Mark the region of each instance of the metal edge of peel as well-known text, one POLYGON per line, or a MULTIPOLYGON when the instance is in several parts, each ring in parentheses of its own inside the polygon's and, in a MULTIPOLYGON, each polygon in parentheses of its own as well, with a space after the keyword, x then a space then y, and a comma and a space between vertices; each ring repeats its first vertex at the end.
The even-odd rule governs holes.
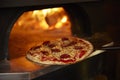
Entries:
MULTIPOLYGON (((107 50, 102 49, 98 49, 94 51, 86 58, 86 59, 100 54, 106 51, 107 50)), ((102 46, 104 48, 105 47, 109 47, 114 45, 114 42, 111 42, 102 46)))

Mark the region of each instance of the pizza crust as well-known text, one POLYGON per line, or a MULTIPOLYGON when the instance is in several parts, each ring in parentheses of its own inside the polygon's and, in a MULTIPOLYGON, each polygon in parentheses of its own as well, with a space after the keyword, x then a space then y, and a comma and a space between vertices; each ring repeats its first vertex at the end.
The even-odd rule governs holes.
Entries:
POLYGON ((41 44, 42 45, 32 47, 30 50, 29 49, 26 55, 26 58, 36 63, 42 64, 57 65, 62 65, 73 64, 82 60, 86 58, 93 50, 93 46, 89 41, 76 37, 68 37, 66 38, 60 38, 52 41, 48 41, 48 42, 52 44, 53 45, 48 45, 47 41, 46 41, 41 44), (64 55, 64 53, 67 54, 69 54, 70 58, 67 58, 67 57, 62 60, 61 59, 61 55, 64 55), (44 57, 48 58, 44 60, 41 59, 44 57), (44 51, 45 55, 40 52, 43 51, 44 51), (63 39, 66 39, 66 41, 61 40, 63 39), (53 60, 53 58, 57 59, 58 60, 53 60), (83 48, 81 49, 79 49, 80 46, 81 47, 83 48), (74 47, 78 48, 78 49, 74 49, 76 48, 74 47), (55 49, 56 51, 55 53, 54 51, 55 49), (54 46, 55 45, 57 46, 54 46), (53 53, 52 51, 53 50, 53 53), (46 51, 48 52, 45 52, 46 51), (71 60, 73 61, 70 61, 71 60))

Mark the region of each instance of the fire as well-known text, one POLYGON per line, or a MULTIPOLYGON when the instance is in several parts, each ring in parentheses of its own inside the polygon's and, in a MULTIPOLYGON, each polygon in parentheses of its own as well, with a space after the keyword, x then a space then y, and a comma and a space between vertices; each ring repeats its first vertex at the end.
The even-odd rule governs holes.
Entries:
POLYGON ((63 27, 63 24, 66 23, 67 23, 67 16, 63 16, 63 17, 55 26, 55 28, 59 28, 63 27))
POLYGON ((40 29, 41 30, 57 29, 62 27, 65 26, 63 27, 68 26, 70 26, 70 22, 68 16, 65 11, 63 7, 59 7, 55 8, 51 8, 39 10, 30 11, 26 12, 20 17, 15 25, 20 26, 20 28, 28 30, 28 29, 35 30, 35 29, 38 30, 40 29), (65 25, 66 22, 68 25, 65 25))
POLYGON ((63 16, 63 19, 62 17, 61 22, 65 23, 67 20, 67 16, 63 16))

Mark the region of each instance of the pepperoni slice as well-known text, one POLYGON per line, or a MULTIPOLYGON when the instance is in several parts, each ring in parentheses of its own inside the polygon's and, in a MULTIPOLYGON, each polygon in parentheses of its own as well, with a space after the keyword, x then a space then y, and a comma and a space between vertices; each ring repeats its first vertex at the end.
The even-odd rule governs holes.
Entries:
POLYGON ((68 54, 62 54, 60 57, 60 61, 66 63, 70 63, 75 61, 75 59, 70 59, 71 56, 68 54))
POLYGON ((82 50, 79 55, 79 59, 80 58, 86 53, 86 50, 82 50))
POLYGON ((75 61, 75 59, 70 59, 66 60, 62 59, 59 61, 66 63, 76 62, 75 61))
POLYGON ((71 41, 73 42, 69 42, 71 43, 68 45, 71 45, 69 46, 74 45, 78 43, 75 41, 71 41))
POLYGON ((49 44, 48 47, 52 48, 56 46, 55 44, 49 44))
POLYGON ((68 38, 64 37, 63 36, 62 41, 70 40, 68 38))
POLYGON ((51 49, 52 52, 61 52, 61 50, 59 49, 51 49))
POLYGON ((48 56, 49 54, 49 52, 47 51, 41 51, 42 54, 48 56))
POLYGON ((45 41, 46 42, 42 42, 44 43, 42 44, 46 46, 50 44, 50 41, 45 41))
POLYGON ((53 58, 52 62, 53 61, 58 61, 58 59, 57 58, 53 58))
POLYGON ((79 50, 84 48, 80 46, 74 46, 74 49, 79 50))
POLYGON ((34 47, 33 47, 29 50, 35 50, 40 48, 42 46, 36 46, 34 47))
POLYGON ((48 59, 46 57, 42 56, 41 61, 47 61, 48 59))
POLYGON ((60 59, 70 58, 70 55, 66 54, 62 54, 60 57, 60 59))
POLYGON ((78 42, 73 41, 71 42, 70 43, 61 45, 63 47, 68 47, 76 44, 78 42))

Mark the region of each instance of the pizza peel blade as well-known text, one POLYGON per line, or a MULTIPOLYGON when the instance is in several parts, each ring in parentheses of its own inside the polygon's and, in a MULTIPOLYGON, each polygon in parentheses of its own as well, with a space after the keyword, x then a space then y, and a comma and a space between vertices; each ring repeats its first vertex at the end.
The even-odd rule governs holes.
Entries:
POLYGON ((113 50, 120 49, 120 47, 113 46, 114 44, 114 42, 110 42, 110 43, 103 45, 101 48, 97 49, 91 53, 88 57, 85 57, 87 58, 85 59, 90 58, 92 57, 100 54, 106 52, 106 50, 113 50))
POLYGON ((87 59, 100 54, 106 51, 107 50, 96 50, 93 52, 87 57, 85 58, 87 59))

